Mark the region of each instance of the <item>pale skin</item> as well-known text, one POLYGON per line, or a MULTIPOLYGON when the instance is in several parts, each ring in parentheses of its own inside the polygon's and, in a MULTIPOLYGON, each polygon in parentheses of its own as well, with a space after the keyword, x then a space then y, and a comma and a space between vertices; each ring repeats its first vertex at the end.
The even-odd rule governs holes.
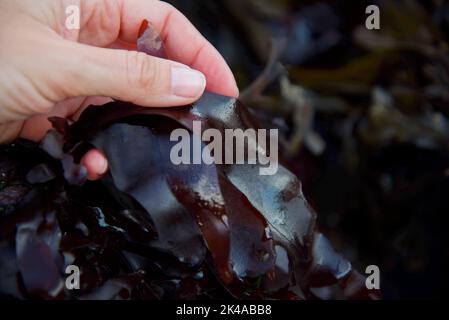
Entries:
MULTIPOLYGON (((0 0, 0 143, 7 143, 18 137, 39 141, 51 127, 47 117, 52 116, 64 117, 75 122, 82 110, 91 104, 104 104, 113 98, 149 107, 163 107, 185 105, 196 101, 205 89, 222 95, 238 97, 238 89, 231 71, 220 54, 195 28, 180 12, 170 5, 161 1, 146 0, 0 0), (135 45, 141 23, 146 18, 159 33, 164 43, 169 60, 152 57, 135 51, 135 45), (81 12, 80 30, 70 30, 66 28, 65 8, 70 5, 79 5, 81 12)), ((82 160, 90 179, 99 179, 107 170, 107 159, 97 150, 90 150, 82 160)))

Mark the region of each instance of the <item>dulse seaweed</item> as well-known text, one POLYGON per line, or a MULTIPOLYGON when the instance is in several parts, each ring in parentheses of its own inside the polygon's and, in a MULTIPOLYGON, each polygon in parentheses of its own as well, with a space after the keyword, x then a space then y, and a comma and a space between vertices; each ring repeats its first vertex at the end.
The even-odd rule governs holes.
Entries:
MULTIPOLYGON (((349 262, 333 250, 328 240, 317 230, 315 213, 302 194, 300 180, 283 165, 274 176, 260 176, 258 165, 173 165, 168 157, 173 143, 169 137, 173 129, 185 128, 191 131, 193 120, 201 121, 203 128, 228 129, 257 127, 257 123, 237 100, 206 92, 201 99, 190 107, 150 109, 119 101, 88 108, 76 123, 70 125, 63 119, 51 118, 55 130, 50 131, 39 147, 27 141, 20 141, 0 149, 1 175, 0 204, 0 295, 21 298, 66 299, 153 299, 268 298, 291 299, 322 298, 327 289, 336 291, 335 296, 343 298, 378 298, 378 292, 366 290, 364 277, 353 270, 349 262), (109 158, 109 173, 99 181, 85 182, 85 169, 76 164, 84 152, 93 147, 100 149, 109 158), (69 290, 64 286, 65 268, 72 263, 81 269, 80 290, 69 290)), ((145 21, 139 33, 138 49, 163 58, 166 53, 159 39, 145 21)))
MULTIPOLYGON (((76 184, 68 175, 77 173, 30 142, 19 142, 4 148, 1 153, 2 161, 15 167, 2 183, 8 186, 0 192, 1 206, 9 208, 0 216, 1 294, 21 297, 99 299, 122 298, 216 298, 230 296, 238 298, 280 298, 299 299, 319 297, 316 289, 340 284, 341 295, 350 298, 374 298, 378 293, 368 291, 364 285, 364 278, 351 269, 351 264, 334 251, 324 236, 317 231, 314 212, 307 203, 302 193, 300 180, 282 165, 274 176, 259 176, 258 165, 173 165, 168 157, 173 143, 169 137, 173 129, 183 127, 191 130, 192 120, 200 120, 205 128, 246 128, 255 126, 251 118, 237 100, 208 93, 190 107, 149 109, 118 101, 102 106, 90 106, 73 125, 61 125, 63 119, 51 119, 57 129, 48 134, 64 142, 64 153, 77 159, 92 146, 99 149, 109 158, 110 170, 101 181, 76 184), (81 289, 68 291, 63 285, 65 265, 76 264, 81 269, 81 289), (28 191, 12 192, 11 188, 28 191)), ((57 154, 62 146, 54 143, 50 153, 57 154)))

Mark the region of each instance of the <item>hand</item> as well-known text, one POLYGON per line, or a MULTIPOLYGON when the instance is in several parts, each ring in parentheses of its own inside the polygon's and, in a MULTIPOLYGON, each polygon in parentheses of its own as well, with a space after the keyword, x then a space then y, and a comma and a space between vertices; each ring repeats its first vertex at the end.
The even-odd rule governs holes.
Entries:
MULTIPOLYGON (((188 105, 198 99, 205 89, 227 96, 238 96, 238 90, 232 73, 219 53, 195 28, 182 14, 169 4, 159 1, 149 0, 0 0, 0 142, 4 143, 19 137, 39 141, 50 127, 48 116, 57 116, 76 120, 84 108, 91 104, 104 104, 112 98, 151 107, 188 105), (145 19, 160 33, 170 60, 152 57, 134 50, 140 24, 145 19), (75 4, 81 8, 80 30, 68 30, 65 25, 66 19, 66 7, 75 4)), ((90 150, 81 161, 87 167, 89 179, 96 179, 107 171, 107 159, 97 150, 90 150)))

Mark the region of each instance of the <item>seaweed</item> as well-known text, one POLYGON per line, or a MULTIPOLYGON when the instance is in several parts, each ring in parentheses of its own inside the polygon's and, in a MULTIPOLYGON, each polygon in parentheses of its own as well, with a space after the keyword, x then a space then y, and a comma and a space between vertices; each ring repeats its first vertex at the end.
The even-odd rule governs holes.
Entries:
MULTIPOLYGON (((249 128, 256 123, 241 104, 234 99, 206 93, 199 101, 188 107, 149 109, 118 101, 102 106, 90 106, 73 125, 60 125, 62 119, 51 119, 57 124, 41 145, 47 150, 49 137, 62 144, 58 148, 53 146, 53 157, 44 153, 46 161, 35 163, 23 171, 23 185, 31 189, 15 211, 0 216, 3 248, 16 248, 16 268, 17 285, 14 290, 2 288, 2 293, 22 297, 59 298, 143 298, 183 297, 184 283, 196 286, 190 295, 196 297, 211 296, 211 289, 238 298, 286 297, 300 299, 316 297, 312 289, 340 283, 344 289, 349 278, 364 282, 364 277, 355 277, 350 263, 334 251, 322 234, 316 230, 316 215, 302 194, 300 180, 282 165, 274 176, 259 176, 257 165, 173 165, 168 157, 174 142, 170 140, 170 131, 182 127, 192 130, 192 119, 200 120, 206 128, 249 128), (100 181, 80 183, 69 176, 78 174, 63 159, 77 159, 92 146, 101 150, 109 160, 110 170, 100 181), (64 266, 74 264, 81 268, 81 290, 70 291, 61 286, 64 266), (54 149, 62 149, 62 155, 54 149)), ((364 285, 359 285, 358 297, 376 297, 377 293, 367 291, 364 285)), ((23 148, 20 144, 3 152, 15 154, 23 148)))

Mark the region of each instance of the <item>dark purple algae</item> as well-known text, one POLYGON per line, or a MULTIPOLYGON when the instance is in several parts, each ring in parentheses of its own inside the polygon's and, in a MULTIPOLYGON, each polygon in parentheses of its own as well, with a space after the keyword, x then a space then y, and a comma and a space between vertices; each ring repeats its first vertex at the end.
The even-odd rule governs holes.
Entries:
POLYGON ((1 148, 1 162, 10 165, 15 176, 5 179, 0 190, 0 199, 6 199, 12 187, 25 191, 12 193, 0 216, 0 294, 20 298, 67 299, 208 299, 232 297, 262 299, 266 298, 295 299, 321 298, 316 288, 333 288, 341 298, 375 298, 379 294, 365 289, 364 278, 351 268, 351 264, 334 251, 323 235, 317 231, 315 213, 302 194, 300 180, 282 165, 274 176, 260 176, 257 165, 173 165, 168 156, 173 143, 169 138, 171 131, 177 128, 192 129, 192 120, 200 120, 204 128, 248 128, 258 126, 238 101, 207 92, 196 104, 187 107, 151 109, 117 101, 103 106, 90 106, 73 125, 61 125, 62 120, 52 119, 56 129, 48 134, 65 145, 55 145, 49 149, 62 148, 63 157, 52 157, 36 145, 23 141, 1 148), (109 158, 110 170, 100 181, 80 183, 70 177, 73 165, 63 164, 61 159, 77 160, 91 147, 99 148, 109 158), (63 284, 65 267, 70 264, 79 266, 81 273, 81 290, 66 290, 63 284), (27 161, 20 160, 25 153, 27 161))

